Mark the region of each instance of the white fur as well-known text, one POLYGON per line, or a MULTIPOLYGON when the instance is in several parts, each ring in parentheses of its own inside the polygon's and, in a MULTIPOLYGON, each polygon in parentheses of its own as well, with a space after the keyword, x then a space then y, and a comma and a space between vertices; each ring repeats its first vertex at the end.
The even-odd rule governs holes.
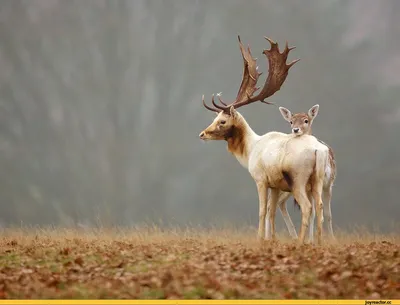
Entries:
POLYGON ((330 165, 328 164, 325 169, 324 185, 328 185, 330 183, 331 175, 332 170, 330 165))
MULTIPOLYGON (((243 155, 233 152, 238 161, 245 167, 246 167, 256 183, 258 191, 260 208, 259 215, 259 227, 258 234, 259 238, 265 238, 265 228, 267 209, 271 226, 271 234, 274 239, 275 235, 275 215, 276 205, 278 201, 277 192, 287 185, 283 176, 283 171, 286 171, 295 177, 294 192, 298 197, 297 201, 302 209, 302 226, 299 237, 300 243, 304 242, 305 232, 308 226, 312 205, 307 196, 306 185, 310 176, 313 172, 317 161, 316 156, 321 155, 323 162, 328 161, 328 148, 322 144, 313 136, 309 135, 305 135, 298 137, 292 134, 287 134, 279 132, 270 132, 260 136, 255 133, 240 114, 232 107, 230 115, 230 119, 234 120, 235 124, 240 124, 243 131, 244 143, 246 143, 246 151, 243 155), (268 189, 271 189, 270 195, 271 199, 268 203, 268 189)), ((227 115, 221 112, 209 127, 204 130, 200 135, 204 135, 213 130, 218 130, 218 122, 224 119, 227 115)), ((321 188, 318 192, 322 194, 322 182, 320 182, 321 188)), ((269 236, 269 224, 266 230, 269 236)), ((325 163, 323 163, 322 171, 325 167, 325 163)), ((321 178, 323 182, 323 173, 321 178)))

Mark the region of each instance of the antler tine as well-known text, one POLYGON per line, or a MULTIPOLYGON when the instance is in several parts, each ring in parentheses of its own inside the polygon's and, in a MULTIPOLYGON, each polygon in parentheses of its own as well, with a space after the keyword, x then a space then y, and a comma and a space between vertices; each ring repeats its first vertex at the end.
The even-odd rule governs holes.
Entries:
POLYGON ((294 60, 288 64, 287 65, 288 69, 293 66, 293 65, 299 61, 301 60, 299 59, 295 59, 297 60, 294 60))
MULTIPOLYGON (((217 108, 221 110, 224 110, 224 112, 227 108, 227 105, 225 104, 226 106, 222 106, 215 103, 214 94, 212 96, 212 104, 217 108)), ((221 101, 219 94, 217 95, 220 101, 221 101)), ((223 101, 222 103, 224 104, 223 101)))
MULTIPOLYGON (((221 111, 217 109, 209 106, 205 103, 204 95, 202 95, 202 102, 205 108, 209 110, 214 112, 218 112, 218 113, 221 111)), ((214 96, 211 98, 214 99, 214 96)))
POLYGON ((220 103, 227 107, 228 105, 224 102, 222 100, 220 97, 221 96, 218 96, 220 103))
POLYGON ((221 96, 222 92, 219 92, 217 95, 218 98, 221 104, 225 106, 229 106, 223 101, 222 102, 221 96))
POLYGON ((225 111, 233 104, 229 105, 222 100, 221 96, 222 92, 221 92, 217 94, 217 97, 219 101, 223 106, 219 105, 217 105, 215 106, 222 110, 226 110, 225 111))
POLYGON ((275 45, 277 45, 277 43, 273 41, 273 40, 266 36, 263 37, 270 42, 271 46, 271 47, 275 45))
MULTIPOLYGON (((234 102, 230 104, 228 104, 222 100, 221 95, 222 94, 217 94, 218 99, 220 103, 224 106, 224 108, 228 109, 234 102)), ((222 107, 221 105, 220 107, 222 107)))
POLYGON ((287 52, 292 50, 296 48, 296 46, 289 47, 288 44, 287 40, 286 42, 285 51, 287 52), (289 51, 286 51, 287 50, 289 51))

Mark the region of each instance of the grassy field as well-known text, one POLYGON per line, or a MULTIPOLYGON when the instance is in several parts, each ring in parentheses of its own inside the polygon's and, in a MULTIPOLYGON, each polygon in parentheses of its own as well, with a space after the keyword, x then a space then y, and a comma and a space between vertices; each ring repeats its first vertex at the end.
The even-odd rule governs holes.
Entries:
POLYGON ((215 230, 205 231, 177 230, 161 231, 156 228, 130 230, 108 230, 18 229, 2 230, 0 234, 0 298, 141 298, 152 299, 167 298, 182 299, 202 298, 291 299, 374 298, 393 299, 400 298, 400 270, 399 237, 364 234, 339 235, 337 243, 327 242, 321 247, 307 245, 299 246, 282 236, 279 242, 257 242, 254 230, 215 230))

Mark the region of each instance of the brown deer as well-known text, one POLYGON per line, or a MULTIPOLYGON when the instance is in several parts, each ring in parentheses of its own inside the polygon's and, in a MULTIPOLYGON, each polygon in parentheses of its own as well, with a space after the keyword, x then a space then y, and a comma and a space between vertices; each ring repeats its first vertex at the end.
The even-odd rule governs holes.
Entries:
MULTIPOLYGON (((293 134, 297 136, 308 135, 312 135, 312 124, 318 113, 319 105, 317 104, 309 109, 307 113, 298 113, 292 114, 291 111, 284 107, 278 107, 284 119, 290 123, 293 134)), ((324 204, 323 211, 328 224, 328 231, 331 237, 334 238, 332 223, 331 203, 332 191, 333 185, 337 174, 336 165, 333 149, 321 141, 319 141, 329 148, 329 161, 325 173, 323 188, 323 200, 324 204)), ((281 213, 291 236, 296 238, 297 234, 286 208, 286 200, 290 197, 290 193, 286 192, 281 192, 278 201, 278 206, 280 207, 281 213)), ((315 211, 313 207, 309 229, 309 238, 311 242, 313 239, 313 225, 315 217, 315 211)), ((269 230, 268 218, 267 220, 267 236, 269 235, 268 228, 269 230)))
POLYGON ((205 108, 217 113, 217 118, 198 136, 203 140, 225 140, 228 145, 228 149, 249 172, 256 183, 259 200, 259 216, 258 237, 262 240, 265 236, 265 228, 267 209, 268 193, 270 189, 270 199, 268 208, 271 227, 272 238, 275 239, 275 215, 277 200, 281 191, 290 192, 298 203, 302 213, 302 221, 298 241, 303 244, 312 210, 311 198, 315 201, 318 224, 318 243, 321 243, 322 233, 322 190, 326 164, 328 160, 328 148, 311 135, 298 136, 277 132, 269 132, 261 136, 256 134, 243 117, 236 109, 243 106, 259 101, 271 105, 265 99, 271 96, 280 89, 286 78, 289 70, 298 60, 294 60, 289 64, 285 63, 289 53, 294 47, 289 48, 287 42, 284 51, 280 53, 278 44, 265 37, 271 43, 271 49, 262 51, 267 58, 269 65, 269 73, 264 85, 257 95, 253 94, 260 88, 256 87, 259 76, 258 68, 249 48, 245 49, 238 36, 240 48, 244 63, 242 82, 236 98, 231 104, 223 102, 218 94, 219 103, 215 102, 213 94, 212 99, 213 107, 206 105, 203 94, 202 102, 205 108))

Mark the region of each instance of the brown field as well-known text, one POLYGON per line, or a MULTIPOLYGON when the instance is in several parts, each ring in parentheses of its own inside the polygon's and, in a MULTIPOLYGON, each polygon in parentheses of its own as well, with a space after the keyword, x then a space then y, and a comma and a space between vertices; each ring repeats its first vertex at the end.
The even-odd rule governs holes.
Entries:
POLYGON ((400 299, 400 270, 399 237, 367 234, 341 234, 336 242, 327 242, 321 247, 308 245, 298 246, 284 237, 279 237, 279 242, 257 242, 254 230, 175 230, 163 231, 156 228, 121 230, 12 229, 0 231, 0 298, 141 298, 152 299, 166 298, 181 299, 203 298, 264 299, 368 299, 373 298, 400 299))

